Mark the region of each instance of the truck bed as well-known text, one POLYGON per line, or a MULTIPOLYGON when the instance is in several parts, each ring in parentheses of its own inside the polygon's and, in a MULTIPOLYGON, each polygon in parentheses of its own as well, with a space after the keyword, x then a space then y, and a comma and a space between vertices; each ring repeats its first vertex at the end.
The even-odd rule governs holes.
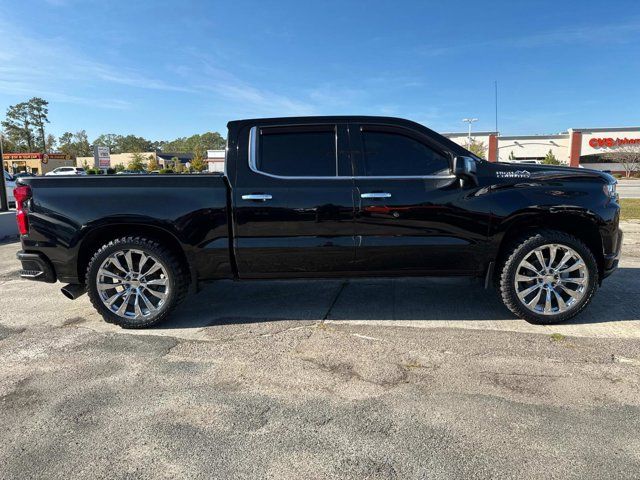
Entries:
POLYGON ((20 179, 19 184, 30 186, 33 194, 29 209, 29 236, 23 238, 25 252, 31 247, 44 254, 50 260, 57 280, 70 283, 83 282, 84 270, 89 260, 84 253, 92 250, 88 246, 95 241, 99 242, 105 232, 121 231, 127 235, 158 235, 179 247, 189 262, 192 276, 200 278, 222 278, 232 276, 229 239, 228 212, 229 187, 226 178, 220 174, 195 175, 77 176, 71 177, 29 177, 20 179))

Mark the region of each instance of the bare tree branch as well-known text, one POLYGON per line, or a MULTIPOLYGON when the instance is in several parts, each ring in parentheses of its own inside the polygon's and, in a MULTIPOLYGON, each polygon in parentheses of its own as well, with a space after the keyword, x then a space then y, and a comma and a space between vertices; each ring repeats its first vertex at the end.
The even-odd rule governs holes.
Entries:
POLYGON ((628 179, 633 173, 640 171, 640 145, 634 144, 630 145, 621 145, 617 147, 615 151, 609 152, 602 156, 606 159, 622 165, 625 171, 625 175, 628 179))

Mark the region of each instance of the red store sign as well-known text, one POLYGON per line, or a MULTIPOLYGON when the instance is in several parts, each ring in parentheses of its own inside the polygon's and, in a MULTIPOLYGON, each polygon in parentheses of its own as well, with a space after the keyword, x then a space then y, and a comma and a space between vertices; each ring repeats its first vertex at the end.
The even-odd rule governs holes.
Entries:
POLYGON ((624 145, 640 145, 640 139, 618 138, 606 137, 608 138, 593 138, 589 140, 589 145, 593 148, 597 148, 612 147, 624 145))
POLYGON ((37 152, 38 153, 4 153, 3 156, 5 160, 19 160, 40 159, 44 160, 44 163, 49 160, 57 159, 60 160, 70 160, 72 159, 71 155, 58 153, 45 153, 45 154, 37 152))

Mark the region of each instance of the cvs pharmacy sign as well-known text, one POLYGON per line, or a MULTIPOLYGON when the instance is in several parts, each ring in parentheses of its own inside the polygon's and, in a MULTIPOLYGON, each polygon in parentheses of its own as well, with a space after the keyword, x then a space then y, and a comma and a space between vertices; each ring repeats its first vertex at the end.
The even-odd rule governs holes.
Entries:
POLYGON ((624 145, 640 145, 640 139, 626 138, 615 138, 610 137, 602 138, 595 138, 595 137, 589 140, 589 145, 593 148, 599 148, 612 147, 624 145))

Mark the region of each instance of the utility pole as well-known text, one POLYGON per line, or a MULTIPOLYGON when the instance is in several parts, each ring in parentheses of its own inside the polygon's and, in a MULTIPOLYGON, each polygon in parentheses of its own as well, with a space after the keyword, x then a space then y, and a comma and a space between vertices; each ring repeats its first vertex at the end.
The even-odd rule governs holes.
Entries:
POLYGON ((468 148, 471 148, 471 137, 472 123, 478 121, 478 118, 466 118, 462 119, 462 122, 468 123, 468 148))
POLYGON ((3 134, 0 130, 0 170, 2 170, 2 175, 0 175, 0 212, 8 211, 8 202, 6 188, 5 177, 4 173, 3 150, 3 134))
POLYGON ((496 136, 498 133, 498 83, 496 79, 495 84, 495 128, 496 136))

